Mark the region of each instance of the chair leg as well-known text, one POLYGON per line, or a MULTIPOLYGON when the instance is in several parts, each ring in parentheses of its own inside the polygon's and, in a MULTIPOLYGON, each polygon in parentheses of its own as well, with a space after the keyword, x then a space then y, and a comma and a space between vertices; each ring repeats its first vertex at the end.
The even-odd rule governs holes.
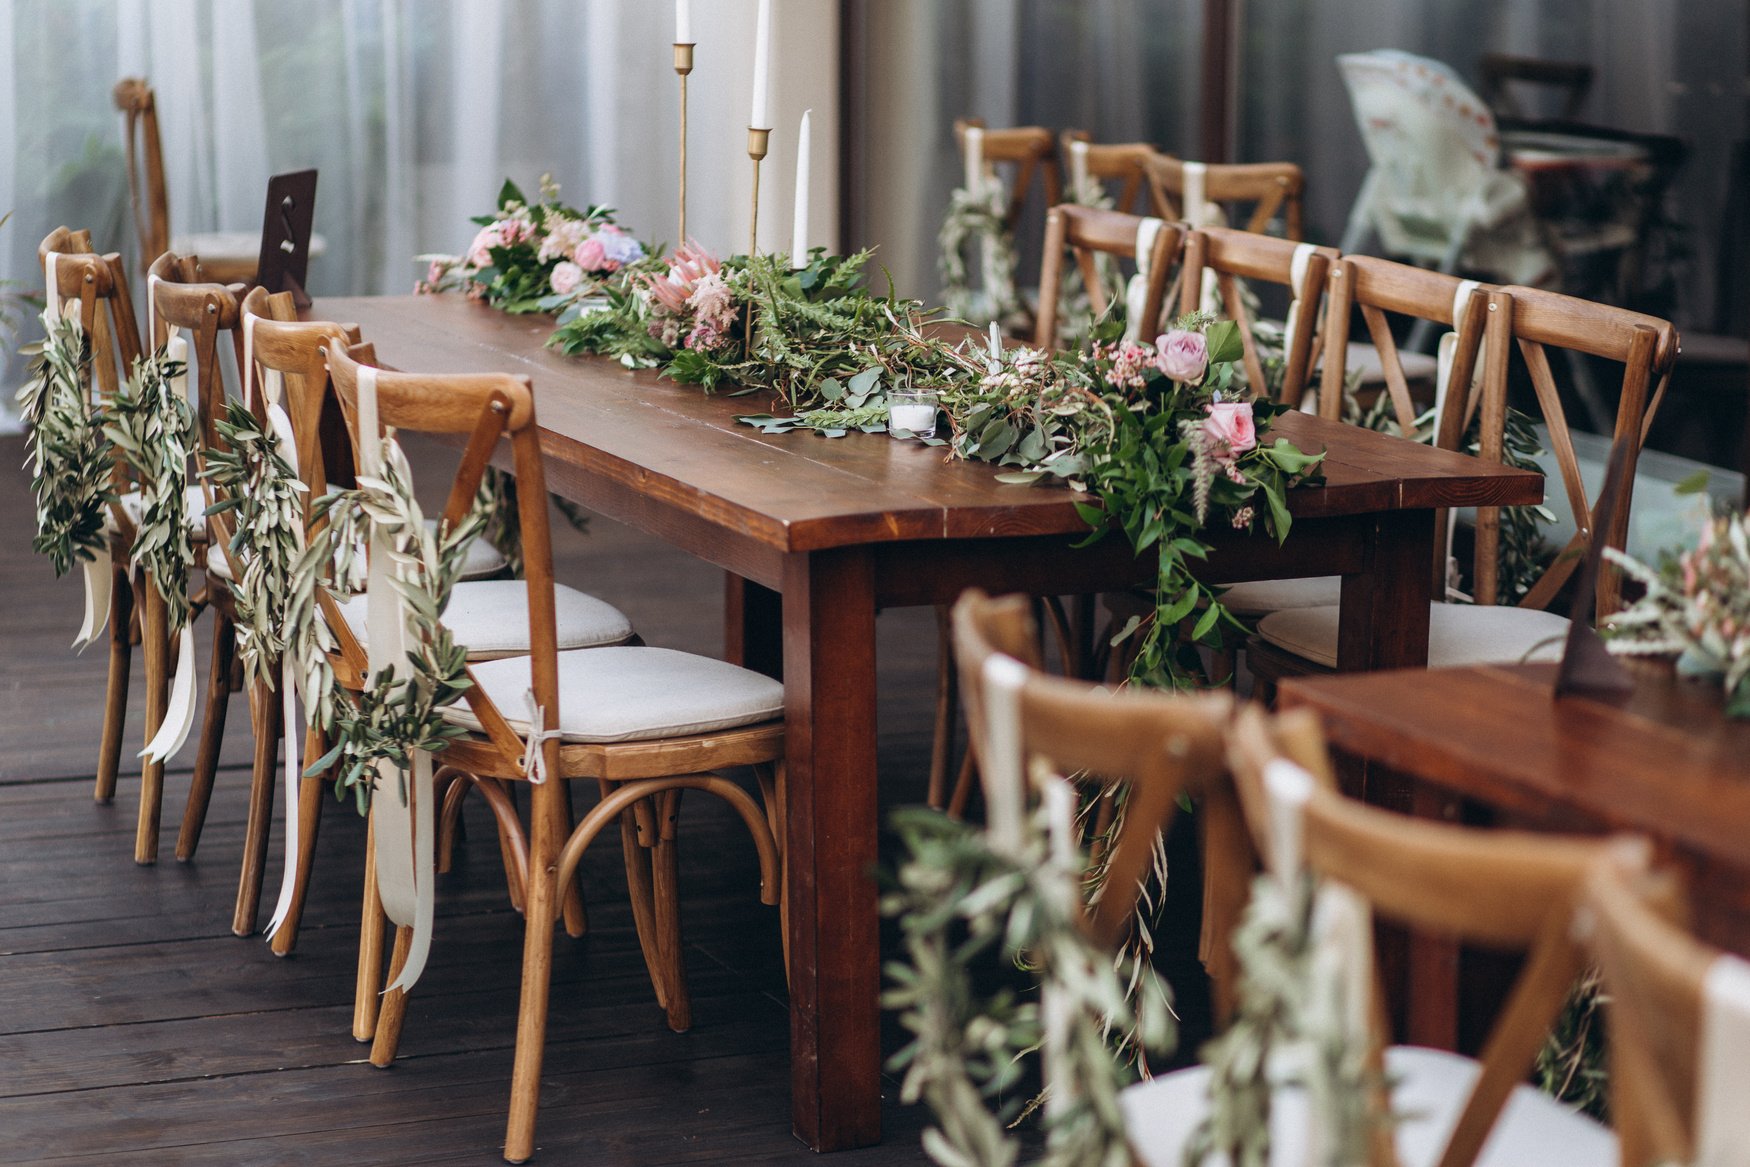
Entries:
POLYGON ((215 609, 212 651, 200 742, 177 844, 176 857, 179 862, 191 861, 196 853, 209 805, 228 712, 231 675, 235 644, 234 622, 223 612, 215 609))
POLYGON ((368 827, 365 848, 364 886, 362 900, 360 941, 355 982, 355 1001, 352 1033, 356 1041, 365 1042, 372 1040, 378 1023, 385 920, 378 891, 375 868, 374 827, 368 827))
POLYGON ((255 734, 255 747, 243 858, 233 921, 233 934, 246 937, 254 932, 266 863, 276 777, 276 766, 281 728, 281 706, 274 693, 261 684, 252 684, 250 688, 250 701, 255 734))
POLYGON ((628 897, 633 910, 635 927, 658 1004, 666 1010, 669 1005, 665 980, 660 973, 661 954, 656 945, 657 928, 654 907, 653 879, 643 839, 651 835, 640 819, 640 814, 648 818, 646 801, 620 815, 622 847, 628 886, 628 897))
POLYGON ((787 891, 788 871, 788 856, 786 838, 787 825, 785 815, 787 793, 784 760, 780 758, 772 763, 754 767, 759 782, 769 827, 779 854, 780 866, 779 908, 782 955, 787 985, 790 977, 790 940, 788 928, 789 906, 787 891))
POLYGON ((529 886, 526 891, 525 940, 511 1098, 503 1156, 510 1163, 524 1163, 533 1153, 550 986, 555 909, 553 899, 559 888, 546 870, 531 870, 529 886))
POLYGON ((952 648, 950 625, 950 609, 945 605, 937 605, 935 609, 937 624, 937 687, 931 761, 927 792, 927 805, 938 810, 946 806, 948 774, 953 765, 954 741, 958 710, 957 676, 952 648))
MULTIPOLYGON (((300 778, 299 803, 300 844, 297 856, 292 897, 284 920, 269 944, 276 956, 288 956, 295 946, 310 883, 323 804, 327 801, 328 787, 326 774, 300 778)), ((313 728, 307 732, 304 757, 310 758, 320 757, 324 751, 325 735, 313 728)))
POLYGON ((94 801, 107 804, 113 799, 118 775, 131 671, 131 625, 134 618, 131 579, 124 563, 114 568, 109 619, 109 657, 104 716, 99 757, 95 778, 94 801))
MULTIPOLYGON (((169 652, 166 605, 151 578, 144 578, 141 589, 142 627, 145 673, 145 730, 142 741, 149 742, 154 738, 163 722, 168 704, 169 676, 169 652)), ((134 857, 137 864, 150 865, 156 863, 163 791, 164 762, 149 760, 143 763, 134 857)))
POLYGON ((691 1026, 690 999, 686 979, 684 954, 681 939, 676 828, 682 789, 661 792, 654 800, 657 813, 657 837, 651 852, 657 949, 663 961, 662 974, 668 985, 666 1009, 668 1024, 673 1032, 686 1032, 691 1026))
MULTIPOLYGON (((373 1066, 384 1068, 392 1064, 396 1055, 405 1012, 407 995, 405 990, 397 988, 382 994, 369 1061, 373 1066)), ((391 983, 400 976, 411 947, 413 931, 412 926, 401 926, 396 929, 395 941, 388 975, 391 983)))
POLYGON ((946 810, 947 815, 956 820, 962 820, 969 802, 977 772, 976 759, 970 749, 963 758, 953 792, 946 810))
MULTIPOLYGON (((562 890, 564 896, 561 909, 562 921, 568 936, 574 939, 581 938, 587 930, 587 917, 580 873, 575 873, 562 890)), ((577 820, 573 806, 571 785, 568 781, 564 786, 564 802, 565 828, 568 833, 577 820)), ((500 835, 501 855, 507 866, 514 861, 508 849, 505 835, 501 830, 500 835)))

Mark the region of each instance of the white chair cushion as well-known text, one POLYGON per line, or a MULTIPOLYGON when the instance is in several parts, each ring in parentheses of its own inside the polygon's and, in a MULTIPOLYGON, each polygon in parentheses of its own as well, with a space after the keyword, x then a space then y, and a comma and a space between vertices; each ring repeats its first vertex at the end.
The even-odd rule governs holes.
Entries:
MULTIPOLYGON (((1569 623, 1566 618, 1543 610, 1494 605, 1468 605, 1437 603, 1430 605, 1429 668, 1560 660, 1569 623)), ((1338 606, 1285 609, 1266 616, 1257 627, 1261 639, 1309 661, 1330 668, 1336 668, 1339 610, 1338 606)))
MULTIPOLYGON (((529 652, 528 585, 520 580, 461 581, 454 586, 442 619, 457 643, 465 648, 471 662, 529 652)), ((555 585, 557 644, 561 650, 593 648, 624 643, 634 632, 628 616, 604 601, 563 585, 555 585)), ((341 612, 361 647, 368 646, 366 623, 368 597, 361 593, 340 604, 341 612)))
MULTIPOLYGON (((186 492, 187 527, 192 533, 204 534, 206 529, 205 509, 207 504, 199 484, 188 486, 186 492)), ((142 511, 141 493, 137 488, 121 494, 119 501, 121 510, 137 525, 142 511)), ((115 532, 115 523, 113 514, 105 508, 104 529, 107 533, 115 532)))
MULTIPOLYGON (((465 551, 462 568, 458 576, 459 580, 469 581, 497 575, 506 569, 507 562, 503 554, 484 537, 477 537, 470 542, 465 551)), ((427 528, 436 533, 437 519, 426 519, 427 528)))
MULTIPOLYGON (((761 674, 714 659, 673 650, 647 647, 611 647, 559 654, 559 729, 563 741, 604 743, 649 740, 713 732, 775 719, 783 714, 783 684, 761 674)), ((480 687, 518 733, 528 733, 526 694, 531 684, 528 656, 492 661, 473 669, 480 687)), ((477 732, 482 727, 464 702, 445 710, 446 718, 477 732)))
MULTIPOLYGON (((1383 386, 1385 382, 1382 359, 1376 346, 1368 342, 1351 341, 1348 346, 1345 364, 1346 373, 1352 375, 1359 372, 1361 386, 1383 386)), ((1436 357, 1399 347, 1398 357, 1407 382, 1411 385, 1422 382, 1432 385, 1437 376, 1438 366, 1436 357)))
MULTIPOLYGON (((1608 1129, 1523 1083, 1515 1088, 1476 1160, 1479 1167, 1616 1167, 1617 1139, 1608 1129)), ((1398 1046, 1386 1051, 1386 1074, 1394 1083, 1393 1110, 1404 1119, 1394 1135, 1401 1167, 1432 1167, 1447 1142, 1480 1071, 1477 1062, 1459 1055, 1430 1049, 1398 1046)), ((1137 1084, 1124 1091, 1119 1100, 1132 1145, 1145 1167, 1181 1167, 1183 1148, 1207 1110, 1208 1069, 1200 1065, 1137 1084)), ((1277 1092, 1272 1103, 1270 1167, 1297 1167, 1305 1161, 1305 1131, 1310 1118, 1303 1090, 1294 1087, 1277 1092)), ((1207 1160, 1207 1167, 1228 1167, 1227 1157, 1216 1155, 1207 1160)))
POLYGON ((1285 609, 1336 605, 1340 602, 1341 576, 1325 576, 1294 579, 1250 581, 1230 586, 1220 600, 1231 611, 1240 616, 1256 616, 1285 609))

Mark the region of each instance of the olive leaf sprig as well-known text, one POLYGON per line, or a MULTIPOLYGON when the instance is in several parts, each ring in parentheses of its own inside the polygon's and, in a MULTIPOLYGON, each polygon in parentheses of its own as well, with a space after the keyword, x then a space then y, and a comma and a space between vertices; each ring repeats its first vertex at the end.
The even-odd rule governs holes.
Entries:
POLYGON ((937 1121, 923 1137, 925 1152, 943 1166, 1010 1167, 1016 1160, 1020 1142, 1010 1128, 1026 1100, 1013 1092, 1023 1079, 1027 1057, 1039 1048, 1044 1036, 1040 1005, 1006 988, 987 994, 978 989, 979 970, 999 960, 1025 966, 1067 1006, 1067 1037, 1051 1070, 1052 1081, 1074 1084, 1074 1094, 1047 1109, 1044 1163, 1059 1167, 1120 1167, 1131 1162, 1117 1097, 1136 1072, 1110 1048, 1116 1034, 1130 1034, 1146 1048, 1162 1053, 1177 1040, 1167 984, 1149 967, 1133 967, 1093 943, 1082 929, 1078 909, 1085 857, 1054 858, 1046 843, 1043 810, 1029 822, 1026 839, 1014 854, 994 851, 983 832, 925 808, 906 808, 892 817, 902 853, 882 901, 883 913, 899 919, 904 957, 887 965, 889 984, 883 1003, 897 1010, 912 1040, 889 1061, 890 1068, 903 1073, 902 1098, 927 1101, 937 1121))
POLYGON ((41 315, 45 336, 32 378, 16 393, 27 434, 27 463, 31 470, 36 530, 32 549, 48 556, 57 576, 67 574, 76 562, 94 560, 104 551, 106 508, 115 498, 111 485, 113 454, 104 430, 105 410, 89 393, 91 359, 82 325, 76 316, 57 317, 45 310, 41 315))
POLYGON ((133 473, 140 487, 140 504, 131 556, 132 567, 143 570, 165 603, 168 630, 174 634, 186 624, 190 609, 188 578, 194 559, 188 512, 189 460, 198 437, 194 415, 175 380, 186 373, 185 362, 171 360, 161 351, 137 359, 130 378, 112 396, 103 433, 133 473))

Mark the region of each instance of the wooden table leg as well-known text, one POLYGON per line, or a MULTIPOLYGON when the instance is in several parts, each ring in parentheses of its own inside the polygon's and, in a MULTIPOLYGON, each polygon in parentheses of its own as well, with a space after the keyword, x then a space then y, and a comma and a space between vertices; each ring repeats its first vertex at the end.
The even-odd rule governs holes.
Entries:
POLYGON ((781 598, 779 593, 730 572, 725 572, 725 659, 777 679, 783 678, 783 630, 781 598))
MULTIPOLYGON (((1434 524, 1432 511, 1398 511, 1375 516, 1367 543, 1365 572, 1343 578, 1338 661, 1340 672, 1425 666, 1427 662, 1434 524)), ((1397 964, 1404 970, 1405 1038, 1413 1044, 1452 1050, 1456 1046, 1459 946, 1451 941, 1414 933, 1406 939, 1382 938, 1388 948, 1398 946, 1398 954, 1384 953, 1386 965, 1397 964)), ((1444 818, 1443 808, 1421 788, 1411 790, 1401 776, 1384 774, 1373 766, 1360 777, 1367 801, 1425 817, 1444 818)))
POLYGON ((876 887, 870 875, 877 858, 875 631, 873 564, 867 549, 842 549, 786 558, 783 593, 787 744, 787 895, 790 961, 792 1112, 795 1134, 818 1152, 875 1144, 880 1138, 879 938, 876 887))

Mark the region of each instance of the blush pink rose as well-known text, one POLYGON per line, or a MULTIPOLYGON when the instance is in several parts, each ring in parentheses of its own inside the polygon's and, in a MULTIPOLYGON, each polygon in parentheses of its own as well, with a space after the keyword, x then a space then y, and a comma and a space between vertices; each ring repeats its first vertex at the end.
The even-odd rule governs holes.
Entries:
POLYGON ((1257 440, 1251 404, 1247 402, 1217 402, 1208 406, 1209 414, 1203 424, 1203 432, 1211 447, 1211 452, 1218 460, 1229 464, 1243 454, 1255 448, 1257 440))
POLYGON ((551 276, 551 284, 554 292, 561 295, 568 295, 577 290, 584 280, 584 270, 575 263, 563 261, 556 265, 551 276))
POLYGON ((1156 365, 1161 372, 1174 381, 1191 384, 1201 381, 1207 368, 1208 354, 1205 339, 1201 333, 1187 330, 1173 330, 1156 338, 1156 365))
POLYGON ((579 267, 586 271, 600 271, 607 267, 608 260, 604 246, 598 238, 592 236, 582 240, 573 253, 573 259, 579 267))
POLYGON ((478 268, 489 266, 492 261, 489 249, 502 246, 504 243, 499 224, 493 223, 482 228, 470 245, 467 255, 467 262, 470 266, 478 268))

